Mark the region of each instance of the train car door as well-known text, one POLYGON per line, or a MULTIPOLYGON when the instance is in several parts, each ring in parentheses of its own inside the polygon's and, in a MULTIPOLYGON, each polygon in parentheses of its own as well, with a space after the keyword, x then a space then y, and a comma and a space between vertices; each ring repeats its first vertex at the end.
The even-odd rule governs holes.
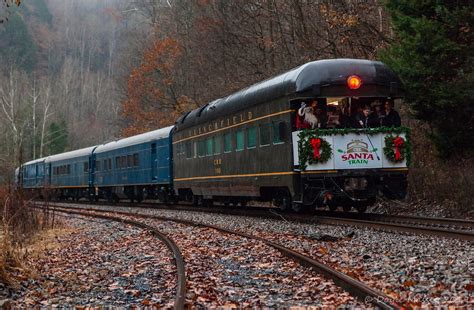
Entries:
POLYGON ((157 179, 158 166, 157 157, 157 146, 156 142, 153 142, 151 145, 151 168, 152 166, 151 175, 152 181, 156 181, 157 179))
POLYGON ((53 164, 49 163, 47 165, 46 171, 46 175, 47 181, 46 181, 48 186, 51 185, 51 181, 52 169, 52 165, 53 164))

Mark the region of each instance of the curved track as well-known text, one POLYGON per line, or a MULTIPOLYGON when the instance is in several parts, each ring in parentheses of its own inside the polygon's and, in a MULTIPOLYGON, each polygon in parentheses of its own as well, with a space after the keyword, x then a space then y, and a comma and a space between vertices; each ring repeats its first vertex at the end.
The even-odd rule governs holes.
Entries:
POLYGON ((331 279, 339 286, 354 296, 366 301, 370 301, 373 305, 383 309, 398 309, 402 307, 397 304, 389 297, 373 289, 361 282, 307 256, 276 243, 257 236, 252 235, 227 229, 212 225, 206 225, 201 223, 185 220, 171 218, 160 216, 155 216, 129 212, 88 208, 68 207, 53 207, 54 210, 60 211, 77 210, 73 212, 92 212, 96 214, 112 213, 118 215, 149 219, 154 219, 175 222, 195 226, 210 228, 224 233, 236 235, 246 238, 260 241, 276 249, 286 256, 296 261, 302 265, 309 267, 321 274, 331 279))
MULTIPOLYGON (((177 278, 177 285, 176 296, 174 306, 175 309, 185 309, 186 287, 186 279, 184 259, 178 247, 174 241, 153 227, 140 222, 113 216, 90 212, 86 209, 76 209, 72 210, 72 208, 64 209, 66 208, 59 208, 48 206, 48 209, 63 213, 78 215, 114 221, 127 224, 150 231, 153 235, 165 243, 165 244, 173 254, 173 256, 176 266, 178 275, 177 278)), ((45 209, 45 206, 33 206, 36 208, 45 209)))

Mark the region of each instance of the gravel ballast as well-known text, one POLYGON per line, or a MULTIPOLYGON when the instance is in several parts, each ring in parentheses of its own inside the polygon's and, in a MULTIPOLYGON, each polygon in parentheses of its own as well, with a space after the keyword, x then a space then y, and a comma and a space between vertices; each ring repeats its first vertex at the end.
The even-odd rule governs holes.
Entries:
POLYGON ((471 279, 474 274, 474 249, 471 242, 405 233, 396 233, 384 232, 358 227, 293 223, 282 221, 197 212, 154 209, 143 209, 120 207, 115 207, 115 210, 130 211, 196 221, 201 223, 214 225, 264 237, 306 254, 347 274, 390 296, 397 302, 415 306, 471 306, 474 301, 472 295, 473 286, 471 279))

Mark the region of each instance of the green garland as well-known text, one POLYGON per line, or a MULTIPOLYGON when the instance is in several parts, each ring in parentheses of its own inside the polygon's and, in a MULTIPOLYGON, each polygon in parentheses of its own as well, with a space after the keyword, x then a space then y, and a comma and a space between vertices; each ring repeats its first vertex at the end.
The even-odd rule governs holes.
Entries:
POLYGON ((330 144, 320 136, 319 131, 313 130, 304 130, 299 133, 298 150, 301 170, 305 170, 308 164, 312 164, 323 163, 327 162, 332 156, 332 149, 330 144), (320 148, 320 158, 313 158, 313 148, 310 141, 314 138, 320 139, 321 143, 320 148))
MULTIPOLYGON (((385 134, 397 134, 395 135, 405 134, 403 150, 403 156, 406 161, 408 167, 411 163, 411 146, 410 137, 411 129, 407 127, 379 127, 375 128, 339 128, 317 129, 304 129, 298 134, 299 138, 298 146, 300 167, 301 170, 305 170, 308 164, 315 163, 311 162, 312 158, 312 148, 309 142, 311 138, 321 138, 321 160, 323 157, 323 145, 325 141, 328 145, 324 147, 326 151, 328 146, 331 153, 326 161, 330 159, 332 155, 332 151, 330 145, 324 140, 320 136, 346 135, 347 134, 370 135, 370 136, 382 133, 385 134)), ((392 144, 393 142, 393 136, 392 138, 392 144)), ((384 152, 386 147, 385 145, 384 152)))

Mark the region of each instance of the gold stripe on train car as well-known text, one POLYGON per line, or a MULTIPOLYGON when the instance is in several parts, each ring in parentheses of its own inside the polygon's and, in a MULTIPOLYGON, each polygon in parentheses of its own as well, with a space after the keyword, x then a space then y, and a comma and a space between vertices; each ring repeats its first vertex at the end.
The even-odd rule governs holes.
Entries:
POLYGON ((408 168, 383 168, 385 169, 380 169, 383 171, 408 171, 408 168))
POLYGON ((212 179, 227 178, 234 178, 251 177, 266 176, 285 175, 289 175, 296 174, 296 172, 290 171, 286 172, 278 172, 266 173, 246 174, 229 175, 213 176, 208 176, 196 177, 182 178, 174 179, 174 181, 179 181, 198 180, 212 179))
POLYGON ((313 171, 302 171, 301 174, 313 174, 330 173, 336 173, 339 171, 337 170, 317 170, 313 171))

